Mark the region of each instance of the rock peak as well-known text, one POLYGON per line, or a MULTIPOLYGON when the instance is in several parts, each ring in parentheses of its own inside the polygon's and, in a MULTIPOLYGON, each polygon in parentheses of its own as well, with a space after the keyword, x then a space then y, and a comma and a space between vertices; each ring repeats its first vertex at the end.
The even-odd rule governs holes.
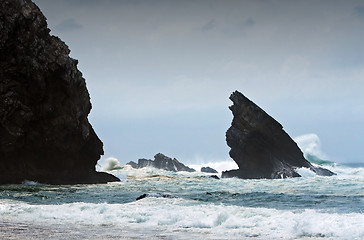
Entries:
POLYGON ((239 92, 236 91, 231 94, 230 98, 234 104, 228 108, 232 111, 233 117, 232 126, 226 131, 226 140, 228 145, 231 149, 229 153, 231 157, 239 166, 239 170, 223 172, 223 177, 228 177, 232 176, 243 178, 273 178, 296 177, 301 176, 294 170, 297 168, 305 167, 310 169, 320 175, 332 175, 333 173, 328 170, 314 166, 305 159, 302 152, 297 145, 283 129, 282 125, 274 119, 258 106, 239 92))

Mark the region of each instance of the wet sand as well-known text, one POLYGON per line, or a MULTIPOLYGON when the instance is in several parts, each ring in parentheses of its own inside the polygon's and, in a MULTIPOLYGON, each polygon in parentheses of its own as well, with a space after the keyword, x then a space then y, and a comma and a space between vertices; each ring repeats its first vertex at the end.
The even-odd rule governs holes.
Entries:
MULTIPOLYGON (((202 239, 209 240, 230 239, 225 237, 217 237, 210 232, 201 232, 197 233, 190 230, 192 229, 186 229, 179 231, 172 230, 163 231, 156 229, 144 230, 142 231, 135 229, 126 229, 114 226, 72 225, 71 226, 61 223, 57 225, 44 225, 29 223, 24 223, 5 221, 0 221, 0 240, 43 240, 47 239, 58 240, 102 240, 123 239, 140 240, 138 239, 159 240, 179 240, 202 239)), ((248 239, 239 237, 231 239, 248 239)), ((254 238, 254 240, 262 240, 258 238, 254 238)))
POLYGON ((74 225, 70 226, 66 226, 65 224, 55 225, 50 225, 44 226, 35 224, 27 223, 20 223, 6 222, 2 221, 0 224, 0 240, 41 240, 50 239, 55 240, 92 239, 98 240, 105 239, 171 239, 161 234, 157 234, 153 236, 147 235, 140 233, 130 231, 126 231, 122 229, 118 228, 108 227, 103 227, 85 226, 78 226, 74 225))

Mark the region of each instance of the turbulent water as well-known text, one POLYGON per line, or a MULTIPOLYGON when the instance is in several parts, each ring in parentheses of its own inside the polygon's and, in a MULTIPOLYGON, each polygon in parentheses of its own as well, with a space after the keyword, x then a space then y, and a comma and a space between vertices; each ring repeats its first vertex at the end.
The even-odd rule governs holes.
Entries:
POLYGON ((364 168, 327 164, 326 167, 338 174, 332 177, 322 177, 314 175, 308 170, 300 169, 301 178, 267 180, 215 179, 206 174, 198 172, 192 173, 183 172, 175 173, 151 168, 133 169, 128 166, 110 172, 122 179, 119 183, 99 185, 53 186, 27 182, 22 185, 12 185, 0 186, 0 239, 170 239, 344 239, 364 239, 364 168), (136 201, 141 194, 148 194, 146 198, 136 201))

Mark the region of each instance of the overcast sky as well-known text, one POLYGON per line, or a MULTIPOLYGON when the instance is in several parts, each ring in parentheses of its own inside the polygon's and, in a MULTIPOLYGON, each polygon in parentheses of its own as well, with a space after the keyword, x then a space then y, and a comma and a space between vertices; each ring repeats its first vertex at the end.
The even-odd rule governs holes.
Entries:
POLYGON ((292 137, 313 133, 321 139, 321 148, 327 157, 336 162, 364 162, 364 2, 327 0, 282 1, 260 0, 249 1, 147 0, 34 0, 47 17, 51 34, 58 36, 70 47, 72 57, 79 60, 79 68, 85 77, 93 106, 89 119, 95 130, 104 143, 105 154, 103 158, 116 157, 122 163, 141 158, 152 158, 158 151, 187 163, 229 160, 225 134, 232 120, 229 96, 234 90, 239 90, 282 124, 286 132, 292 137))

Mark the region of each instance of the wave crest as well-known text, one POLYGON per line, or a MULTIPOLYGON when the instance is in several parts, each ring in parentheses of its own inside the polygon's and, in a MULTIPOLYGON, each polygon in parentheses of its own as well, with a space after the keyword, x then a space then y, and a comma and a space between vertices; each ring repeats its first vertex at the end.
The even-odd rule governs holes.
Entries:
POLYGON ((329 159, 328 155, 321 150, 321 143, 320 139, 317 134, 312 133, 311 134, 307 134, 296 137, 293 139, 304 154, 304 157, 310 162, 317 165, 325 165, 334 166, 335 162, 327 160, 329 159))
POLYGON ((111 157, 106 159, 106 163, 105 164, 101 166, 102 171, 107 171, 118 170, 123 168, 120 164, 120 162, 115 158, 111 157))

